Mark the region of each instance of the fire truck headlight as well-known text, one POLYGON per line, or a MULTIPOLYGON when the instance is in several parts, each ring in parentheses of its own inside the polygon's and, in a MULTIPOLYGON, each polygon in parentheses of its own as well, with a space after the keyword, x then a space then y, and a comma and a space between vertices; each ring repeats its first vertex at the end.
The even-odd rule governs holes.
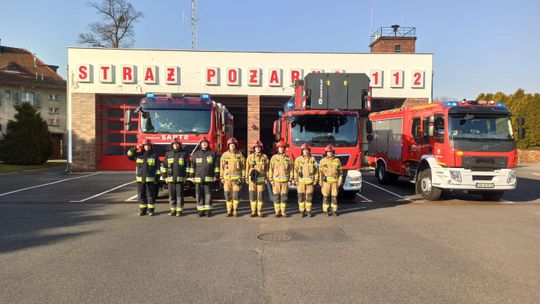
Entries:
POLYGON ((514 184, 516 181, 517 180, 516 173, 512 171, 512 172, 509 173, 507 179, 507 183, 510 184, 514 184))
POLYGON ((460 183, 462 182, 462 177, 460 172, 458 171, 450 171, 450 176, 453 181, 460 183))

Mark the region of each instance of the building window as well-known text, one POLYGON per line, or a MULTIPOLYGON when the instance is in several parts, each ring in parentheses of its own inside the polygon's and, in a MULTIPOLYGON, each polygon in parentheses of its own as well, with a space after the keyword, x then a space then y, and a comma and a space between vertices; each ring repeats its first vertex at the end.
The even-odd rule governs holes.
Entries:
POLYGON ((48 94, 48 100, 51 101, 59 101, 60 99, 60 95, 58 94, 48 94))
POLYGON ((395 53, 399 53, 401 50, 400 45, 395 45, 395 53))
POLYGON ((53 119, 48 119, 48 125, 51 127, 58 127, 60 125, 60 121, 59 118, 51 118, 53 119))
POLYGON ((22 92, 21 96, 21 100, 23 103, 26 102, 33 104, 34 100, 34 93, 32 92, 22 92))
POLYGON ((12 94, 11 90, 5 90, 4 94, 5 100, 10 100, 12 95, 12 94))
POLYGON ((59 115, 60 113, 60 108, 49 108, 49 114, 52 115, 59 115))
POLYGON ((19 105, 21 101, 21 92, 19 91, 13 91, 13 104, 15 105, 19 105))
POLYGON ((34 107, 39 108, 43 107, 42 106, 42 96, 40 92, 36 92, 35 95, 34 101, 33 103, 34 107))

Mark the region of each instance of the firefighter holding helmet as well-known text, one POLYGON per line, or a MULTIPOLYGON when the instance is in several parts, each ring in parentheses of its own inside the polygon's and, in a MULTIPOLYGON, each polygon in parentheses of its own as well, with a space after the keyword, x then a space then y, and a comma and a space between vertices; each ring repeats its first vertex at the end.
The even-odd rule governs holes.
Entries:
POLYGON ((293 178, 297 186, 297 192, 300 215, 302 217, 308 216, 312 218, 312 203, 314 188, 318 181, 318 168, 316 159, 311 154, 311 147, 305 142, 301 147, 302 155, 295 160, 293 174, 293 178))
POLYGON ((263 195, 267 179, 267 173, 269 165, 269 158, 262 152, 263 146, 263 142, 257 141, 252 145, 253 153, 248 156, 246 163, 245 177, 249 187, 249 196, 251 208, 251 217, 263 217, 263 195))
POLYGON ((321 190, 323 197, 323 202, 322 207, 323 213, 327 216, 333 215, 338 216, 338 204, 337 199, 339 191, 343 181, 342 167, 339 159, 334 156, 335 148, 331 145, 327 145, 325 149, 326 156, 321 159, 319 166, 319 182, 321 186, 321 190), (331 211, 328 209, 331 205, 331 211))
POLYGON ((193 151, 192 159, 190 163, 189 173, 195 184, 195 189, 197 205, 197 210, 200 218, 201 217, 205 216, 210 217, 213 211, 212 196, 212 190, 216 181, 219 177, 220 170, 216 153, 210 149, 209 141, 205 136, 199 143, 198 147, 194 153, 193 151))
POLYGON ((147 139, 141 144, 129 149, 126 156, 132 161, 136 162, 136 176, 139 204, 139 216, 148 215, 153 216, 154 214, 156 201, 156 182, 159 181, 160 171, 159 157, 157 153, 154 152, 151 141, 147 139))
POLYGON ((171 143, 171 149, 166 152, 161 168, 162 176, 168 186, 170 209, 169 216, 181 216, 184 205, 184 183, 186 176, 188 161, 188 155, 182 146, 182 143, 175 137, 171 143))
POLYGON ((221 180, 223 184, 225 200, 226 199, 227 217, 234 216, 238 216, 237 210, 239 203, 239 194, 244 179, 245 159, 241 152, 238 151, 238 141, 233 137, 228 140, 227 144, 228 150, 222 156, 220 162, 220 170, 222 175, 221 180))
POLYGON ((274 202, 275 216, 278 217, 282 216, 287 218, 286 208, 289 188, 289 184, 292 180, 293 164, 289 156, 285 152, 286 145, 284 142, 280 142, 277 147, 277 154, 271 157, 268 175, 269 179, 272 184, 273 200, 274 202))

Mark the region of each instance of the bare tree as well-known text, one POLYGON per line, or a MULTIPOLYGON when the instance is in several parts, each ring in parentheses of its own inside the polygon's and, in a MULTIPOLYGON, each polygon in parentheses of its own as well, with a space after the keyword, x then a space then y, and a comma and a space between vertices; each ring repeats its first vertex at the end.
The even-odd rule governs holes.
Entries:
POLYGON ((132 47, 134 40, 134 25, 144 14, 140 11, 136 11, 132 4, 124 0, 103 0, 102 3, 92 2, 87 4, 96 10, 102 21, 90 24, 89 28, 89 32, 79 34, 78 42, 84 44, 96 47, 110 47, 114 48, 125 47, 132 47))

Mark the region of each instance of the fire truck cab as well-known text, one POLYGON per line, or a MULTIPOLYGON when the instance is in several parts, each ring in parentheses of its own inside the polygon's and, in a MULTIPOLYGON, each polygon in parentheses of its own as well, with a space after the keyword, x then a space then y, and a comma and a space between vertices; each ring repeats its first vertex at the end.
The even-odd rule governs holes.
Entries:
MULTIPOLYGON (((490 102, 481 103, 474 101, 453 101, 449 102, 438 102, 422 106, 384 111, 370 114, 367 129, 370 145, 367 153, 370 166, 375 167, 377 180, 382 184, 394 183, 400 175, 406 177, 416 184, 416 192, 428 200, 438 200, 443 190, 463 190, 481 195, 484 200, 500 200, 505 191, 515 189, 517 184, 516 174, 513 169, 517 163, 517 153, 511 121, 511 113, 502 103, 490 102)), ((520 126, 520 138, 524 131, 520 126)))
POLYGON ((160 94, 149 93, 141 100, 140 105, 134 112, 126 110, 125 128, 129 131, 132 127, 131 121, 137 122, 137 143, 140 144, 149 138, 162 161, 165 152, 170 148, 170 144, 175 137, 182 143, 183 149, 192 154, 202 139, 207 138, 210 143, 210 148, 219 153, 226 151, 226 142, 233 134, 233 117, 223 105, 212 100, 210 94, 202 94, 198 96, 192 96, 181 94, 160 94), (132 117, 135 113, 136 117, 132 117))
POLYGON ((360 171, 361 161, 361 144, 360 113, 367 113, 371 100, 369 78, 366 74, 345 73, 337 74, 310 73, 302 80, 295 81, 295 95, 284 105, 284 110, 274 124, 274 132, 276 143, 283 142, 287 145, 286 152, 293 160, 301 155, 301 145, 307 143, 312 147, 311 152, 318 162, 325 154, 324 149, 329 143, 335 147, 335 155, 341 162, 344 173, 344 179, 343 189, 347 197, 352 197, 361 190, 362 182, 362 176, 360 171))

